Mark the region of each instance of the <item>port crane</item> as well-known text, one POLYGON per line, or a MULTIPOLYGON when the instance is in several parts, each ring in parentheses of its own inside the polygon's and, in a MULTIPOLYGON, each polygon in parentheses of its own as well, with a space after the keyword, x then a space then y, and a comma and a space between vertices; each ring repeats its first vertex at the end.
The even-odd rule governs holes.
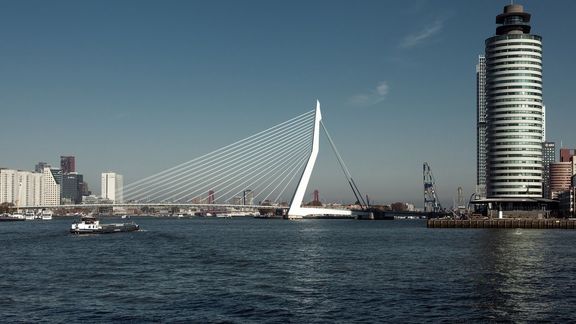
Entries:
POLYGON ((424 212, 431 212, 436 213, 442 211, 443 209, 438 199, 436 192, 435 184, 435 180, 431 169, 428 163, 424 161, 423 168, 423 173, 424 195, 424 212))

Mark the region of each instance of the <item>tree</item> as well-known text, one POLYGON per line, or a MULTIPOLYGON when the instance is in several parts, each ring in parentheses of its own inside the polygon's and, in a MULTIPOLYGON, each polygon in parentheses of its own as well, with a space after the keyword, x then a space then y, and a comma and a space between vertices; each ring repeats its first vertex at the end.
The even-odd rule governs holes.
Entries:
POLYGON ((9 202, 5 202, 1 204, 0 205, 0 213, 9 213, 13 212, 14 208, 14 204, 9 202))

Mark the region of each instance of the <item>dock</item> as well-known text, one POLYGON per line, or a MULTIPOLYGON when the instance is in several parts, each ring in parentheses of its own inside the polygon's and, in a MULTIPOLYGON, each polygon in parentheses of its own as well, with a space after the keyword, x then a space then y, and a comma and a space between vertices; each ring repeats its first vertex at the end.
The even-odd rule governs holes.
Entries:
POLYGON ((453 219, 436 219, 428 219, 427 224, 427 228, 512 228, 535 229, 576 229, 576 219, 534 219, 528 218, 480 219, 457 220, 453 219))

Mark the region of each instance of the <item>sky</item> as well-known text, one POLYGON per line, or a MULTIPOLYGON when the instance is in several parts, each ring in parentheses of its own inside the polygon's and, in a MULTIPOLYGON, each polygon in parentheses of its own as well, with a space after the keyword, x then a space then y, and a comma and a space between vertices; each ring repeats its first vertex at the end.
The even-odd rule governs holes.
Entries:
MULTIPOLYGON (((323 120, 361 191, 376 203, 408 202, 423 206, 422 163, 429 162, 436 180, 437 192, 444 206, 451 206, 460 185, 467 200, 474 191, 476 172, 476 111, 475 66, 484 49, 484 40, 495 33, 495 17, 509 1, 399 1, 342 1, 326 0, 304 1, 106 1, 0 1, 0 167, 29 170, 40 160, 58 167, 60 155, 75 155, 77 171, 84 174, 92 192, 100 193, 100 172, 115 171, 124 175, 126 184, 215 150, 313 109, 317 98, 322 104, 323 120)), ((547 139, 572 148, 576 147, 574 102, 576 66, 573 59, 576 47, 572 14, 576 11, 576 0, 517 0, 532 16, 532 33, 543 36, 544 102, 547 108, 547 139)), ((308 190, 319 189, 322 202, 353 202, 353 196, 325 139, 308 190)))

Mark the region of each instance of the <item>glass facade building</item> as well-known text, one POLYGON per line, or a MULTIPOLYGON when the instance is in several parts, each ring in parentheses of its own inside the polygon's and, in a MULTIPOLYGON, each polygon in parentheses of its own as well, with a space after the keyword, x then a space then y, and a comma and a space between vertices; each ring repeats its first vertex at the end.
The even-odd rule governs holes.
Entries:
POLYGON ((544 142, 543 145, 543 197, 547 198, 551 198, 550 187, 550 165, 556 162, 555 153, 556 151, 554 142, 544 142))
POLYGON ((60 161, 61 169, 64 175, 71 173, 76 172, 76 168, 75 157, 73 156, 61 156, 60 161))
POLYGON ((497 28, 495 36, 488 38, 485 42, 486 80, 485 88, 486 100, 486 145, 487 152, 486 165, 487 171, 486 175, 487 193, 488 198, 541 198, 543 193, 542 187, 543 177, 543 132, 542 69, 542 41, 541 36, 530 34, 530 14, 525 12, 520 4, 512 4, 505 7, 504 12, 496 17, 497 28))
POLYGON ((62 177, 61 196, 61 200, 63 204, 80 204, 82 201, 82 190, 83 176, 74 172, 69 174, 64 174, 62 177))
POLYGON ((485 90, 486 80, 486 58, 481 54, 478 59, 478 63, 476 67, 477 93, 477 170, 476 193, 479 198, 486 198, 486 171, 487 173, 486 164, 486 94, 485 90))

